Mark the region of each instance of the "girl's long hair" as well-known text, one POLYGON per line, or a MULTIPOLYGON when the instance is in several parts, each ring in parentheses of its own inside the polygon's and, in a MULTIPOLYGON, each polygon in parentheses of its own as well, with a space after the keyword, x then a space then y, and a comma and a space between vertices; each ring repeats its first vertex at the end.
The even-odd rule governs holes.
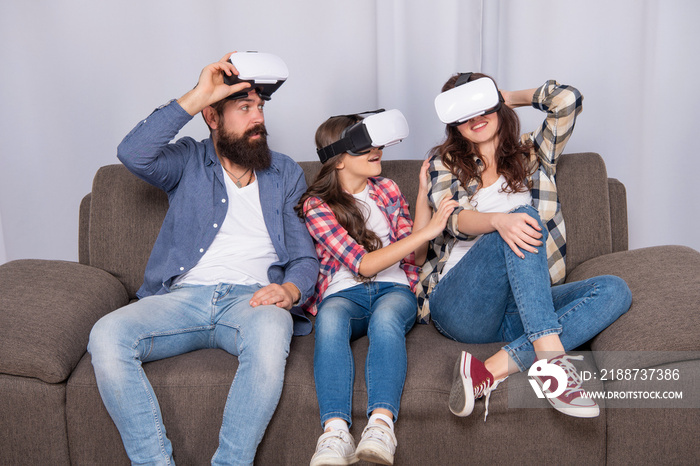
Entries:
MULTIPOLYGON (((520 140, 520 123, 517 115, 514 110, 503 103, 497 113, 498 119, 496 159, 497 172, 503 175, 506 180, 505 192, 523 192, 530 188, 527 181, 528 171, 528 160, 531 147, 531 143, 523 144, 520 140)), ((443 143, 431 149, 430 156, 439 155, 444 164, 459 180, 464 188, 470 181, 476 179, 480 189, 482 186, 481 171, 476 159, 483 161, 483 157, 480 153, 477 145, 467 140, 460 132, 457 126, 446 125, 446 137, 443 143)), ((454 88, 459 75, 454 75, 443 85, 442 92, 454 88)), ((473 73, 469 81, 488 76, 480 73, 473 73)))
MULTIPOLYGON (((343 189, 338 177, 337 166, 344 154, 338 154, 326 161, 312 183, 301 197, 295 209, 299 217, 304 221, 306 210, 316 207, 312 202, 305 210, 304 205, 308 199, 315 197, 326 203, 333 212, 339 224, 344 227, 352 238, 369 252, 382 248, 381 239, 371 230, 367 228, 365 218, 357 205, 354 197, 343 189)), ((330 118, 320 125, 316 132, 315 142, 318 149, 325 147, 339 140, 343 130, 362 119, 358 116, 339 116, 330 118)))

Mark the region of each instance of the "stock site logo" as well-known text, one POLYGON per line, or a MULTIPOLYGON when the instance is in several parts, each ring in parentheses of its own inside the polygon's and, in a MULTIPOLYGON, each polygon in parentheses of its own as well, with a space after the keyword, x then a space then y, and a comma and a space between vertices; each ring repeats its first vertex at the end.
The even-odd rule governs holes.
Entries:
POLYGON ((535 362, 528 371, 529 381, 538 398, 555 398, 562 394, 566 388, 567 376, 564 369, 554 364, 548 363, 546 359, 542 359, 535 362), (551 392, 551 386, 554 381, 556 384, 556 389, 551 392))

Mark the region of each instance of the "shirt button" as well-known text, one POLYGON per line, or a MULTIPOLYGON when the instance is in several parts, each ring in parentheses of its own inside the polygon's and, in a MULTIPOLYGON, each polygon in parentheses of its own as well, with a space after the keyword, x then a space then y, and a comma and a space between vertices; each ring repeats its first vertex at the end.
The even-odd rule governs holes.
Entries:
POLYGON ((213 228, 218 228, 218 224, 214 223, 216 224, 213 224, 213 228))
POLYGON ((180 267, 180 271, 184 271, 184 267, 180 267))
POLYGON ((226 199, 225 198, 221 200, 222 203, 226 203, 226 199))
POLYGON ((199 252, 202 253, 204 252, 204 249, 202 248, 200 248, 199 252))

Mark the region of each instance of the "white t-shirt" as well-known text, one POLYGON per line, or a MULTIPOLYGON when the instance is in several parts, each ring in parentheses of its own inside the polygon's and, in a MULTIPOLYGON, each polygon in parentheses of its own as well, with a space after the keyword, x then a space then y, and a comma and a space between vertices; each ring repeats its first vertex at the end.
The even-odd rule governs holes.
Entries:
MULTIPOLYGON (((390 226, 389 222, 376 203, 369 195, 369 183, 364 190, 357 194, 353 194, 357 204, 365 219, 368 228, 374 232, 380 239, 384 248, 390 244, 390 226)), ((340 269, 334 274, 328 287, 324 293, 324 297, 359 284, 350 270, 346 266, 341 265, 340 269)), ((374 279, 377 282, 393 282, 410 286, 404 270, 397 263, 378 273, 374 279)))
POLYGON ((175 279, 174 284, 214 285, 224 283, 249 285, 258 284, 265 286, 270 284, 267 273, 270 265, 278 259, 263 217, 259 194, 259 187, 256 176, 254 181, 245 187, 238 188, 226 173, 223 174, 228 197, 228 209, 224 221, 210 246, 194 267, 175 279))
MULTIPOLYGON (((509 192, 504 192, 503 188, 507 186, 504 175, 500 175, 496 182, 487 187, 480 188, 470 200, 470 202, 478 212, 487 213, 491 213, 495 212, 504 213, 508 212, 522 205, 532 205, 532 197, 530 191, 513 193, 509 192)), ((442 272, 440 277, 444 276, 453 267, 465 256, 476 240, 469 241, 457 241, 453 248, 442 272)))

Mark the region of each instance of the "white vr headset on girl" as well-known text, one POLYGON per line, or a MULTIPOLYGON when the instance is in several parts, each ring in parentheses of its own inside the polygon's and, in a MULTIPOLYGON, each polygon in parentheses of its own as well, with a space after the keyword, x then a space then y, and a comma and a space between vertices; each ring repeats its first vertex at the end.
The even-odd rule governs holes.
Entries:
POLYGON ((343 131, 339 140, 332 144, 317 150, 320 161, 324 163, 334 156, 345 152, 354 156, 366 154, 373 148, 383 148, 397 143, 408 136, 409 132, 407 121, 401 112, 396 109, 388 110, 381 109, 349 116, 358 116, 366 114, 371 114, 343 131))
POLYGON ((469 81, 472 73, 462 73, 456 81, 455 87, 438 95, 435 99, 435 108, 439 118, 443 123, 454 126, 462 123, 474 117, 495 112, 500 109, 503 99, 494 82, 488 76, 469 81))
POLYGON ((246 52, 241 53, 235 53, 230 56, 229 61, 235 66, 239 73, 238 75, 228 76, 224 73, 224 82, 229 85, 233 85, 242 82, 249 82, 252 87, 232 95, 227 98, 233 100, 247 96, 249 91, 254 89, 263 100, 270 100, 271 96, 286 80, 289 74, 288 69, 284 61, 280 57, 268 53, 246 52))

